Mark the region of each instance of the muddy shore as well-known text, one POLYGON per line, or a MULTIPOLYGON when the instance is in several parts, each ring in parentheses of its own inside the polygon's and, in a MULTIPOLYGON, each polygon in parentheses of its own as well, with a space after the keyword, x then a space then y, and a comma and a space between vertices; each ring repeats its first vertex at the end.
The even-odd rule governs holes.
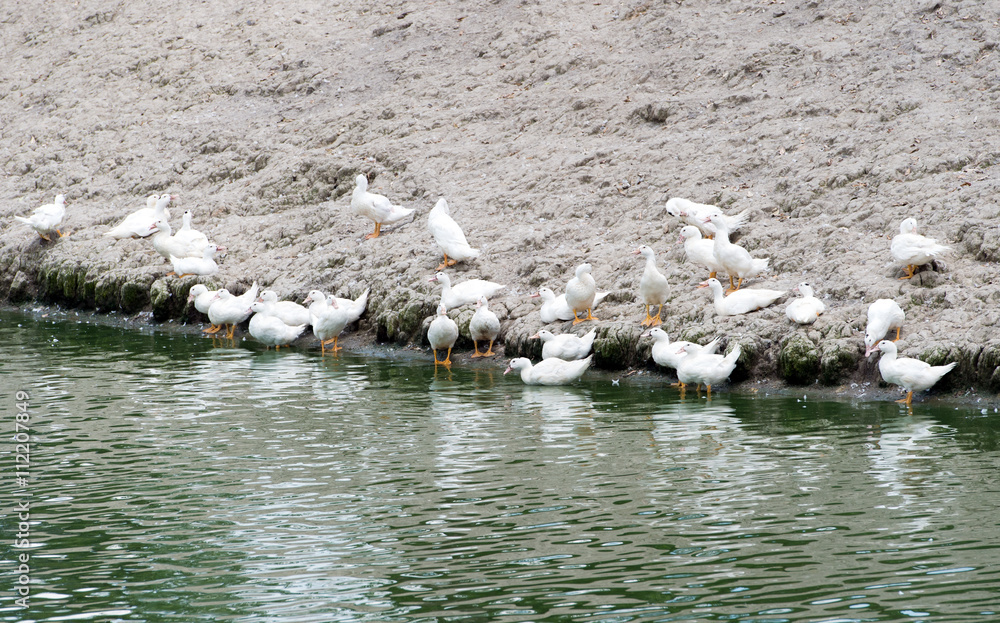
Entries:
MULTIPOLYGON (((877 382, 876 358, 862 359, 865 310, 877 298, 894 298, 907 312, 899 351, 933 363, 960 362, 933 392, 1000 391, 998 175, 1000 135, 1000 19, 974 2, 805 2, 417 3, 223 2, 185 4, 183 11, 143 2, 120 5, 84 0, 71 6, 19 6, 0 10, 5 70, 0 76, 0 300, 136 314, 150 322, 201 320, 184 301, 194 278, 176 279, 146 240, 113 241, 101 235, 153 193, 177 193, 174 215, 191 208, 198 228, 229 249, 219 274, 204 282, 241 292, 254 281, 299 302, 314 288, 353 298, 371 286, 369 310, 352 332, 359 344, 421 345, 440 290, 426 281, 442 258, 426 227, 427 212, 444 195, 481 257, 448 270, 456 281, 480 277, 508 285, 491 306, 503 319, 504 357, 539 354, 541 345, 526 339, 542 326, 533 292, 545 285, 561 293, 579 262, 591 262, 599 288, 611 292, 593 324, 549 326, 555 332, 597 329, 596 366, 609 371, 650 368, 637 289, 644 265, 631 253, 640 243, 651 246, 672 287, 663 326, 672 337, 704 341, 717 335, 745 350, 733 379, 835 387, 877 382), (686 261, 665 202, 674 195, 752 214, 738 242, 771 262, 771 270, 748 286, 787 290, 806 280, 829 307, 814 326, 796 328, 783 315, 785 303, 741 317, 718 317, 698 284, 706 275, 686 261), (921 232, 953 247, 948 257, 905 281, 889 253, 889 241, 907 216, 917 218, 921 232), (350 212, 350 195, 357 173, 367 174, 372 189, 417 212, 368 241, 372 223, 350 212), (66 237, 48 244, 15 220, 58 194, 67 195, 66 237)), ((451 313, 466 326, 472 310, 451 313)))

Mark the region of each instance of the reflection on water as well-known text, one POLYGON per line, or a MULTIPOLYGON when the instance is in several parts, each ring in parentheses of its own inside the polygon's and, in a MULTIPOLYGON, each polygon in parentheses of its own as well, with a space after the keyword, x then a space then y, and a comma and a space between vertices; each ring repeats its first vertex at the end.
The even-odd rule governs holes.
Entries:
MULTIPOLYGON (((0 313, 0 385, 8 414, 17 388, 31 392, 34 462, 28 489, 33 505, 31 610, 17 610, 11 586, 0 592, 0 620, 245 621, 980 621, 997 619, 997 417, 974 409, 919 404, 909 413, 893 403, 849 403, 715 393, 711 401, 679 394, 656 380, 624 380, 619 388, 595 373, 571 387, 526 387, 490 367, 435 369, 428 358, 322 357, 310 351, 263 351, 247 346, 216 348, 208 338, 0 313)), ((15 577, 10 534, 16 522, 8 506, 3 512, 3 577, 15 577)), ((9 478, 0 487, 6 500, 21 494, 9 478)))

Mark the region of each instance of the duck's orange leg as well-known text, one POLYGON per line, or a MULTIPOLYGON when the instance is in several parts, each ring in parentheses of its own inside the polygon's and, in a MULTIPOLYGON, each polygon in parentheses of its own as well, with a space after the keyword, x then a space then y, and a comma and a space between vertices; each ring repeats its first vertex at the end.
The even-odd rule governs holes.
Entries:
POLYGON ((897 333, 895 339, 893 340, 894 342, 899 340, 900 338, 901 326, 899 327, 897 327, 897 333))
POLYGON ((221 328, 223 328, 219 325, 212 324, 209 328, 203 329, 203 332, 209 334, 213 334, 218 333, 221 328))
POLYGON ((487 352, 483 353, 484 358, 485 357, 493 356, 496 354, 492 351, 492 347, 494 342, 495 341, 491 340, 487 352))
POLYGON ((474 341, 474 349, 475 351, 471 358, 478 358, 484 356, 484 354, 479 352, 478 347, 478 343, 476 340, 472 340, 474 341))
POLYGON ((374 232, 365 236, 365 239, 371 239, 379 237, 381 224, 382 223, 376 222, 374 232))
POLYGON ((909 391, 905 399, 901 399, 896 401, 898 403, 904 404, 908 406, 912 405, 911 404, 913 392, 909 391))
POLYGON ((658 326, 662 324, 662 317, 661 319, 663 308, 662 302, 658 307, 658 312, 656 316, 651 318, 651 321, 649 326, 653 327, 658 326))
POLYGON ((448 258, 447 253, 444 253, 444 261, 438 265, 437 270, 442 270, 450 266, 457 264, 457 260, 448 258))
POLYGON ((645 319, 641 322, 641 326, 650 326, 653 322, 653 318, 650 313, 650 305, 647 304, 645 305, 646 313, 645 319))
POLYGON ((338 344, 339 335, 321 342, 324 348, 325 353, 325 345, 326 345, 332 342, 333 344, 331 351, 335 353, 343 348, 339 347, 338 344))
POLYGON ((911 264, 906 266, 906 274, 898 280, 907 280, 912 278, 915 274, 917 267, 916 265, 911 264))

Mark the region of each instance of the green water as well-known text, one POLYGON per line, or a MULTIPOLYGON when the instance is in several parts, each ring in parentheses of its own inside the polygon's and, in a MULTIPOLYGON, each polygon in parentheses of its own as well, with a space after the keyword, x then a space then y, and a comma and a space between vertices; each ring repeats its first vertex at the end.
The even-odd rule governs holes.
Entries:
POLYGON ((1000 452, 997 413, 974 406, 921 402, 910 412, 892 402, 844 402, 717 392, 709 402, 690 393, 683 402, 662 378, 612 380, 592 373, 570 388, 527 388, 497 368, 435 370, 424 354, 322 357, 315 351, 265 352, 251 344, 223 349, 202 336, 83 323, 70 314, 0 314, 0 409, 3 413, 0 560, 0 621, 522 622, 729 621, 1000 621, 1000 452), (24 488, 15 481, 17 391, 29 393, 31 466, 24 488), (30 549, 15 548, 18 501, 31 502, 30 549), (29 608, 17 607, 18 554, 30 554, 29 608))

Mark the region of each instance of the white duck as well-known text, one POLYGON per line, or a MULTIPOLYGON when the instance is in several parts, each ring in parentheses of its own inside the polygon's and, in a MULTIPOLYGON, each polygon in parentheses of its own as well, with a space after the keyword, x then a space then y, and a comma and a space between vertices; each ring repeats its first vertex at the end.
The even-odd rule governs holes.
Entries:
POLYGON ((709 220, 716 228, 713 252, 716 263, 727 272, 730 282, 730 290, 738 290, 741 286, 743 281, 759 274, 768 268, 769 259, 765 258, 758 259, 752 257, 748 251, 741 246, 731 243, 729 239, 730 230, 725 219, 718 215, 712 215, 709 220), (738 277, 738 281, 734 286, 733 277, 738 277))
POLYGON ((225 247, 214 245, 209 245, 204 248, 201 257, 177 257, 171 254, 169 258, 173 269, 172 273, 177 275, 180 278, 193 275, 202 276, 209 276, 218 272, 219 268, 213 257, 218 253, 225 252, 225 247))
MULTIPOLYGON (((531 295, 531 298, 541 298, 543 302, 540 311, 540 317, 543 323, 549 324, 561 320, 563 321, 572 320, 574 316, 572 311, 566 302, 565 294, 556 296, 550 288, 543 287, 536 293, 531 295)), ((594 301, 593 308, 596 309, 609 292, 597 292, 594 301)))
POLYGON ((206 235, 192 227, 192 220, 193 216, 191 210, 187 210, 183 213, 182 220, 182 227, 172 236, 178 243, 182 243, 193 249, 198 249, 208 245, 209 241, 206 235))
POLYGON ((149 228, 152 233, 151 240, 153 247, 160 255, 169 260, 170 256, 182 258, 197 257, 203 256, 205 250, 209 245, 207 238, 203 241, 190 239, 185 240, 173 234, 172 229, 167 220, 158 217, 149 228))
MULTIPOLYGON (((315 337, 320 340, 322 353, 325 355, 326 346, 332 342, 332 350, 334 354, 342 348, 338 346, 339 336, 354 318, 354 311, 350 306, 340 305, 340 301, 346 299, 338 299, 332 295, 326 296, 318 290, 313 290, 304 302, 309 303, 310 321, 315 337)), ((347 300, 349 304, 354 302, 347 300)))
POLYGON ((433 352, 435 365, 440 364, 451 366, 450 355, 459 334, 457 323, 448 317, 445 304, 438 305, 438 311, 437 315, 431 323, 429 327, 427 336, 433 352), (439 361, 437 355, 437 351, 443 349, 447 349, 447 353, 444 360, 439 361))
MULTIPOLYGON (((256 299, 259 289, 258 282, 254 282, 250 289, 238 296, 234 296, 226 289, 217 290, 216 298, 209 307, 208 312, 209 319, 213 326, 221 328, 225 324, 227 328, 226 338, 232 339, 237 325, 247 319, 251 313, 250 306, 256 299)), ((219 329, 205 332, 215 334, 219 329)))
POLYGON ((591 352, 596 335, 596 328, 581 337, 570 333, 556 335, 545 329, 539 331, 528 339, 539 339, 543 341, 542 354, 542 359, 559 358, 567 361, 585 358, 591 352))
POLYGON ((714 305, 718 315, 729 316, 748 313, 768 306, 784 295, 784 291, 765 289, 756 289, 738 290, 728 295, 724 294, 723 285, 716 279, 712 278, 700 284, 699 288, 707 287, 711 289, 714 305))
POLYGON ((892 239, 890 247, 891 254, 895 260, 906 264, 906 275, 899 279, 909 279, 913 277, 918 267, 929 263, 935 260, 940 256, 950 251, 950 247, 938 244, 935 239, 929 238, 916 233, 917 225, 916 220, 912 218, 906 218, 900 225, 900 233, 892 239))
POLYGON ((447 274, 442 271, 429 278, 429 282, 436 282, 442 285, 442 289, 440 303, 450 310, 461 306, 475 303, 481 295, 490 298, 506 286, 497 283, 479 279, 472 279, 453 285, 447 274))
POLYGON ((651 352, 652 359, 660 366, 676 369, 683 358, 687 356, 687 352, 683 349, 689 345, 697 347, 700 351, 709 354, 714 354, 720 343, 717 338, 704 346, 684 340, 680 340, 671 342, 668 333, 658 326, 644 333, 640 337, 651 336, 654 340, 651 352))
POLYGON ((641 322, 641 326, 656 326, 661 324, 663 307, 668 297, 668 280, 656 267, 654 250, 646 245, 642 245, 632 253, 642 256, 645 260, 645 268, 639 284, 639 292, 646 309, 646 318, 641 322), (658 313, 654 318, 649 311, 653 305, 658 305, 658 313))
POLYGON ((891 329, 896 328, 896 336, 893 341, 899 340, 902 325, 905 318, 905 313, 897 303, 891 299, 878 299, 869 306, 867 314, 867 322, 864 339, 866 347, 865 355, 866 357, 876 350, 878 342, 884 338, 891 329))
POLYGON ((494 356, 492 347, 500 332, 500 321, 496 314, 488 309, 488 302, 486 296, 479 296, 476 305, 477 309, 470 321, 469 328, 475 351, 472 357, 494 356), (489 341, 489 347, 485 353, 480 353, 478 349, 478 341, 489 341))
POLYGON ((145 237, 156 231, 151 227, 157 219, 169 220, 169 212, 166 207, 170 201, 176 199, 175 195, 165 194, 163 195, 151 195, 147 200, 147 207, 139 209, 125 217, 119 224, 103 235, 117 239, 145 237))
POLYGON ((727 380, 733 371, 741 352, 741 347, 737 344, 733 350, 725 356, 712 353, 704 352, 703 348, 689 343, 683 350, 687 354, 678 363, 676 370, 682 392, 687 384, 693 383, 697 384, 696 390, 700 389, 701 384, 706 384, 709 397, 711 396, 711 386, 727 380))
POLYGON ((681 229, 679 242, 683 243, 686 257, 689 262, 705 266, 710 272, 709 277, 714 278, 723 269, 714 258, 714 241, 703 238, 701 231, 693 225, 686 225, 681 229))
MULTIPOLYGON (((348 316, 348 325, 358 320, 366 309, 370 288, 367 288, 358 298, 354 300, 343 298, 335 297, 338 307, 346 312, 348 316)), ((304 303, 309 306, 310 313, 316 315, 317 311, 328 306, 323 302, 328 299, 327 295, 318 290, 312 290, 304 303)))
POLYGON ((558 358, 550 358, 533 365, 529 359, 523 357, 512 359, 504 373, 505 375, 512 371, 518 371, 523 382, 529 385, 561 385, 571 383, 580 379, 592 361, 592 355, 580 360, 568 361, 558 358))
POLYGON ((826 307, 824 303, 814 296, 814 291, 810 284, 806 283, 801 283, 792 290, 799 292, 802 296, 791 301, 786 307, 786 316, 792 321, 798 324, 813 324, 821 314, 825 311, 826 307))
POLYGON ((351 206, 356 214, 369 218, 375 223, 375 228, 373 233, 366 235, 366 239, 376 238, 380 235, 381 225, 386 224, 392 224, 412 214, 415 210, 393 205, 386 196, 367 192, 368 182, 366 175, 361 174, 356 177, 356 186, 352 194, 351 206))
POLYGON ((734 216, 725 215, 719 207, 713 205, 696 203, 683 198, 671 198, 666 205, 667 212, 688 224, 697 227, 705 237, 710 238, 714 236, 717 228, 715 224, 709 222, 709 217, 716 215, 720 216, 726 224, 730 232, 735 231, 749 219, 749 209, 745 210, 734 216))
MULTIPOLYGON (((188 302, 193 302, 195 309, 206 315, 211 304, 217 297, 218 290, 210 290, 203 284, 196 284, 189 289, 188 302)), ((220 330, 218 326, 212 325, 203 332, 214 333, 220 330)))
POLYGON ((455 220, 451 217, 449 207, 446 201, 442 196, 428 215, 428 227, 435 241, 442 250, 444 255, 444 261, 437 267, 439 271, 458 262, 479 257, 480 251, 470 246, 462 229, 455 220))
POLYGON ((596 283, 591 274, 592 268, 589 263, 583 263, 576 268, 575 275, 567 284, 565 297, 567 304, 573 312, 573 325, 589 320, 598 320, 592 313, 596 296, 596 283), (586 310, 587 316, 579 319, 578 313, 586 310))
POLYGON ((276 292, 270 290, 266 290, 261 292, 257 300, 271 305, 269 312, 287 325, 295 326, 300 325, 307 325, 311 324, 311 311, 304 306, 292 301, 285 301, 279 300, 276 292))
POLYGON ((59 193, 55 198, 54 203, 43 205, 35 209, 29 217, 14 216, 15 220, 26 224, 33 228, 40 237, 47 241, 51 241, 50 235, 54 232, 59 238, 67 234, 61 233, 58 227, 65 215, 65 196, 59 193))
POLYGON ((285 323, 274 313, 274 303, 262 301, 256 301, 251 304, 250 309, 254 314, 250 320, 248 328, 250 334, 259 341, 265 344, 267 348, 273 345, 278 351, 282 345, 287 345, 299 337, 306 328, 305 324, 292 326, 285 323))
POLYGON ((914 391, 922 391, 930 388, 935 384, 948 372, 956 366, 958 362, 954 362, 941 366, 932 366, 925 362, 912 358, 897 358, 897 347, 893 342, 886 340, 881 340, 876 347, 881 353, 878 365, 882 378, 887 382, 903 387, 907 392, 907 398, 897 401, 910 406, 914 391))

